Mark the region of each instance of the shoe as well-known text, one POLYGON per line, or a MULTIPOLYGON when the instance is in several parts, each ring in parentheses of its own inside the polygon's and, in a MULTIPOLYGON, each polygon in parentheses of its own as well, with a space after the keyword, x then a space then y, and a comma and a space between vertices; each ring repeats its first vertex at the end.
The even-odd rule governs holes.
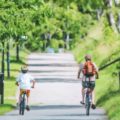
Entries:
POLYGON ((91 107, 92 109, 96 109, 96 105, 94 104, 92 104, 91 107))
POLYGON ((30 108, 27 104, 26 109, 28 111, 30 111, 30 108))
POLYGON ((19 107, 19 103, 17 101, 16 106, 17 109, 19 107))
POLYGON ((81 101, 80 102, 83 106, 85 103, 81 101))

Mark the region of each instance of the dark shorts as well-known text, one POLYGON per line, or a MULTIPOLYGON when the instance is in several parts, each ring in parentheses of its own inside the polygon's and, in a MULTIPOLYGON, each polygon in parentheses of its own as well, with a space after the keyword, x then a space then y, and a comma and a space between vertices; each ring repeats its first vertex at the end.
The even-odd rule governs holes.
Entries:
POLYGON ((83 88, 87 88, 94 89, 95 87, 95 81, 89 81, 91 82, 87 81, 82 81, 82 86, 83 88))

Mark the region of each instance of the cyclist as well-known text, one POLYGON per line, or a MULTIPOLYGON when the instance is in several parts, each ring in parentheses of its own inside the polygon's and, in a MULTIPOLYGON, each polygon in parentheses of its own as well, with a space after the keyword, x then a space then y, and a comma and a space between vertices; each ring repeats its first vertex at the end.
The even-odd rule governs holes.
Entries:
POLYGON ((28 69, 26 65, 25 64, 22 68, 21 66, 21 72, 17 77, 16 81, 16 85, 19 86, 20 90, 19 97, 19 104, 20 102, 20 98, 23 93, 26 92, 27 99, 26 108, 29 112, 30 108, 29 107, 29 102, 30 90, 31 86, 33 89, 35 85, 35 81, 33 77, 28 73, 28 69), (32 87, 31 85, 32 82, 32 87))
POLYGON ((86 84, 87 86, 86 82, 89 81, 90 83, 90 87, 92 95, 92 106, 91 106, 94 110, 96 108, 95 103, 95 95, 94 90, 96 77, 98 80, 99 75, 98 77, 98 69, 96 65, 96 64, 91 61, 91 55, 86 55, 85 58, 85 62, 86 62, 90 61, 93 65, 95 70, 95 74, 94 75, 89 77, 84 74, 85 64, 84 62, 84 64, 82 63, 81 62, 80 67, 78 73, 78 78, 80 78, 82 82, 82 91, 81 89, 82 97, 82 101, 79 103, 84 104, 84 89, 87 87, 86 84))

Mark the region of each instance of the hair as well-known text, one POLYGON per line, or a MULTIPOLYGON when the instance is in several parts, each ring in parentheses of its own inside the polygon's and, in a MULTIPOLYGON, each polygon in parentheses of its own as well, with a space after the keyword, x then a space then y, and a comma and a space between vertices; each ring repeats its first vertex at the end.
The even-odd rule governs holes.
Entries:
POLYGON ((23 73, 27 73, 28 72, 28 68, 27 65, 25 65, 21 67, 21 72, 23 73))
POLYGON ((86 56, 85 54, 85 59, 86 61, 91 60, 91 55, 87 54, 86 56))

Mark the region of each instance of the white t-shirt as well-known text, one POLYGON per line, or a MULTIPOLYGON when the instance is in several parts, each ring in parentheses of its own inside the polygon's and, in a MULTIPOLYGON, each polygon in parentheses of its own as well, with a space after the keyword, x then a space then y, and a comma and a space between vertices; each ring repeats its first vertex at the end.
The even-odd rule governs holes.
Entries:
POLYGON ((28 73, 20 73, 17 78, 16 80, 19 84, 20 89, 26 89, 30 90, 31 86, 31 82, 35 79, 28 73))
MULTIPOLYGON (((89 81, 90 78, 90 81, 95 81, 96 80, 96 76, 95 75, 89 78, 88 78, 83 74, 82 70, 84 66, 84 63, 81 63, 79 67, 80 67, 81 73, 80 72, 80 77, 82 80, 83 81, 89 81)), ((93 63, 93 64, 95 68, 97 72, 98 70, 98 68, 95 63, 93 63)))

